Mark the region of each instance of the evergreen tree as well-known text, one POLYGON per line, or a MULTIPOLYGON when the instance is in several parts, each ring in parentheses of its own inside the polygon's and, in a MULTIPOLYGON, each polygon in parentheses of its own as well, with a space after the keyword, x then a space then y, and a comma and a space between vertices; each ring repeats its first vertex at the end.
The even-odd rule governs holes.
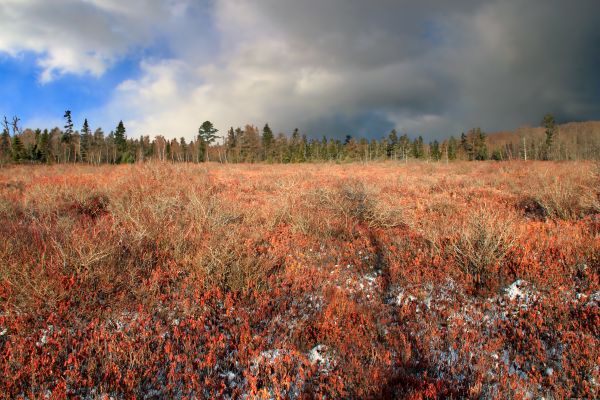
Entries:
POLYGON ((34 132, 34 139, 33 143, 29 144, 28 148, 27 149, 27 158, 28 158, 33 161, 40 161, 42 157, 42 153, 40 149, 39 144, 42 133, 41 129, 36 129, 34 132))
POLYGON ((456 138, 453 136, 451 136, 448 141, 447 146, 447 154, 448 160, 455 160, 457 156, 457 152, 458 144, 456 138))
POLYGON ((295 128, 292 134, 291 139, 289 143, 289 158, 290 162, 297 162, 301 161, 301 140, 298 128, 295 128))
POLYGON ((115 162, 120 164, 125 163, 130 163, 134 161, 134 157, 129 151, 129 147, 127 141, 127 131, 123 122, 124 121, 119 121, 117 127, 114 132, 111 132, 114 149, 114 156, 115 162))
POLYGON ((552 114, 548 114, 544 116, 542 121, 542 125, 545 129, 545 133, 546 137, 545 138, 544 151, 543 158, 546 160, 550 160, 552 157, 552 150, 555 136, 557 128, 556 129, 556 124, 554 116, 552 114))
POLYGON ((72 121, 71 112, 70 110, 66 110, 64 115, 65 121, 64 130, 61 137, 61 142, 63 145, 64 152, 63 150, 64 161, 69 163, 70 158, 73 129, 73 125, 72 121))
POLYGON ((127 150, 126 129, 122 121, 120 121, 116 128, 114 132, 114 137, 115 145, 117 146, 117 150, 120 152, 124 152, 127 150))
POLYGON ((392 130, 388 136, 387 145, 387 157, 396 159, 397 155, 398 145, 398 138, 397 133, 395 129, 392 129, 392 130))
POLYGON ((12 157, 11 148, 11 139, 9 131, 7 127, 4 127, 2 133, 0 137, 0 156, 2 157, 2 161, 8 161, 8 159, 12 157))
POLYGON ((229 127, 231 128, 228 131, 227 136, 226 145, 229 150, 233 150, 237 145, 237 138, 233 127, 229 127))
POLYGON ((264 126, 261 141, 262 139, 262 144, 264 151, 264 158, 266 159, 270 159, 271 157, 272 146, 274 141, 274 137, 273 133, 267 122, 267 124, 264 126))
POLYGON ((14 161, 18 162, 24 159, 24 148, 20 138, 18 134, 13 137, 12 150, 12 157, 14 161))
POLYGON ((463 132, 461 135, 460 144, 461 142, 461 148, 467 159, 470 161, 474 159, 474 151, 473 146, 466 134, 463 132))
POLYGON ((300 143, 299 156, 300 154, 300 161, 302 162, 306 161, 309 157, 310 156, 308 150, 308 139, 306 135, 307 134, 303 134, 300 143))
POLYGON ((85 119, 83 125, 81 133, 80 142, 80 156, 82 160, 89 160, 89 153, 88 155, 91 139, 91 131, 89 127, 88 121, 89 120, 85 119))
POLYGON ((198 131, 198 141, 201 145, 199 147, 199 158, 204 161, 208 161, 208 147, 219 137, 215 134, 219 131, 214 127, 213 123, 207 120, 208 121, 203 122, 198 131))
POLYGON ((433 161, 439 161, 441 158, 442 154, 441 153, 439 141, 435 140, 430 144, 430 155, 433 161))
POLYGON ((476 128, 470 132, 472 138, 474 153, 474 159, 479 161, 488 159, 488 150, 486 142, 486 135, 480 128, 476 128))
POLYGON ((73 133, 73 125, 71 112, 70 110, 66 110, 64 115, 65 121, 64 129, 63 134, 61 140, 64 143, 70 144, 71 142, 71 137, 73 133))
POLYGON ((114 132, 114 145, 116 148, 116 156, 115 162, 119 163, 130 162, 130 158, 127 149, 126 129, 121 119, 114 132))
POLYGON ((423 138, 420 136, 414 140, 413 145, 412 154, 413 152, 413 157, 419 159, 423 158, 425 155, 423 138))
POLYGON ((41 156, 40 161, 48 163, 50 160, 50 137, 49 133, 47 129, 46 130, 45 128, 40 137, 38 146, 40 150, 41 154, 41 156))

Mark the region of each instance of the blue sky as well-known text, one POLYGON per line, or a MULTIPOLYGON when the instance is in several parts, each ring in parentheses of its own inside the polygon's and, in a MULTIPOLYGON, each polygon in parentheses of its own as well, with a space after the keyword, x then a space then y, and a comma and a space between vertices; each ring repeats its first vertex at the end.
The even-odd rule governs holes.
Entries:
MULTIPOLYGON (((3 95, 0 101, 0 108, 6 116, 18 115, 24 121, 29 122, 31 128, 49 128, 48 123, 62 127, 63 123, 62 118, 65 110, 70 109, 73 113, 75 125, 80 126, 88 111, 101 108, 118 84, 127 79, 134 79, 140 74, 139 59, 129 58, 120 61, 100 76, 67 74, 45 83, 39 81, 42 70, 36 63, 36 55, 32 53, 23 53, 16 57, 0 56, 0 85, 3 89, 3 95)), ((95 126, 94 121, 89 121, 95 126)))
POLYGON ((424 1, 294 0, 129 0, 3 0, 0 4, 0 115, 19 115, 27 128, 62 126, 65 108, 72 110, 77 127, 88 117, 92 126, 109 131, 123 118, 130 135, 149 134, 192 138, 203 120, 211 120, 223 131, 233 126, 270 124, 276 132, 290 133, 295 127, 315 138, 324 135, 381 137, 392 129, 429 139, 456 134, 478 125, 488 132, 538 124, 544 114, 552 112, 562 121, 600 118, 600 59, 597 54, 599 2, 592 0, 490 0, 424 1))

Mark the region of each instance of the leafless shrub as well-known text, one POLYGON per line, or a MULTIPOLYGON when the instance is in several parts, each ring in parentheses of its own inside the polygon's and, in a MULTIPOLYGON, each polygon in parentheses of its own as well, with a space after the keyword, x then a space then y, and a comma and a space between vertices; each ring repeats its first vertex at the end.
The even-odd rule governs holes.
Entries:
POLYGON ((600 212, 599 186, 597 176, 580 176, 575 172, 570 175, 548 177, 540 174, 531 183, 519 202, 518 206, 528 215, 543 219, 548 218, 571 220, 579 219, 593 213, 600 212))
POLYGON ((233 207, 231 204, 227 204, 216 196, 200 196, 196 194, 192 194, 189 199, 189 203, 187 206, 186 211, 190 216, 203 230, 210 231, 216 230, 232 224, 241 223, 244 219, 244 215, 233 207))
POLYGON ((367 224, 369 228, 391 228, 403 225, 403 211, 401 207, 393 205, 393 201, 382 202, 377 199, 378 195, 374 190, 367 188, 363 182, 355 180, 351 180, 342 183, 333 189, 318 189, 309 194, 312 207, 317 208, 322 208, 331 211, 342 218, 346 227, 353 221, 367 224))
POLYGON ((15 190, 22 193, 24 190, 25 186, 24 182, 23 182, 19 180, 15 181, 11 181, 3 183, 0 183, 0 190, 4 189, 11 190, 15 190))
POLYGON ((256 246, 251 238, 241 236, 230 232, 223 231, 219 235, 213 235, 199 252, 199 257, 197 261, 200 266, 200 272, 203 276, 207 286, 215 285, 225 290, 237 291, 251 286, 259 287, 267 282, 267 277, 276 267, 276 261, 266 253, 257 251, 256 246))
POLYGON ((516 242, 515 233, 515 223, 513 219, 505 214, 489 208, 482 208, 469 215, 463 221, 461 225, 456 227, 456 233, 450 240, 448 248, 451 254, 455 258, 463 272, 470 276, 477 286, 485 286, 491 277, 492 270, 502 262, 514 246, 516 242))
POLYGON ((89 195, 83 199, 74 201, 69 205, 70 209, 74 211, 80 215, 89 217, 93 219, 101 216, 107 214, 110 202, 109 198, 106 194, 100 193, 96 193, 89 195))

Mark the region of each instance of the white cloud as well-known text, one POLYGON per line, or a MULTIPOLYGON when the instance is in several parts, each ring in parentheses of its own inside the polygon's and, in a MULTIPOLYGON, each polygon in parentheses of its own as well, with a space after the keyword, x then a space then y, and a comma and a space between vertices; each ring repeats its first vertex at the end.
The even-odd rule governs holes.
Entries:
POLYGON ((13 55, 29 51, 38 54, 38 63, 41 68, 40 81, 47 82, 67 73, 80 74, 89 74, 96 77, 100 76, 116 61, 134 47, 148 45, 164 25, 184 11, 188 4, 188 0, 34 0, 3 0, 0 4, 0 24, 2 31, 0 38, 0 51, 13 55))
MULTIPOLYGON (((376 40, 387 40, 382 32, 366 33, 359 27, 342 25, 353 21, 336 21, 335 8, 329 9, 330 17, 322 17, 318 24, 307 30, 299 25, 290 30, 281 20, 290 17, 286 15, 272 16, 267 11, 268 1, 251 3, 233 0, 216 1, 213 16, 220 40, 221 53, 197 65, 184 51, 177 60, 143 63, 143 77, 120 86, 111 103, 111 109, 121 111, 124 116, 132 116, 126 123, 137 133, 192 137, 201 122, 208 118, 224 131, 230 126, 242 126, 247 123, 261 125, 267 122, 277 130, 289 132, 296 127, 315 127, 317 121, 329 118, 350 118, 365 111, 374 110, 387 115, 391 125, 400 114, 414 121, 425 121, 431 127, 432 110, 425 110, 422 117, 415 115, 423 105, 436 104, 435 97, 440 84, 418 63, 431 56, 427 52, 417 53, 414 45, 407 44, 408 52, 414 53, 415 59, 407 58, 401 48, 394 54, 384 54, 391 50, 392 42, 379 49, 376 40), (360 42, 355 45, 342 38, 341 44, 349 44, 351 48, 334 51, 335 41, 349 31, 360 42), (319 33, 326 38, 319 43, 313 42, 319 33), (379 59, 376 63, 367 57, 379 59)), ((351 12, 358 23, 361 13, 351 12)), ((418 125, 412 122, 401 125, 412 128, 418 125)))

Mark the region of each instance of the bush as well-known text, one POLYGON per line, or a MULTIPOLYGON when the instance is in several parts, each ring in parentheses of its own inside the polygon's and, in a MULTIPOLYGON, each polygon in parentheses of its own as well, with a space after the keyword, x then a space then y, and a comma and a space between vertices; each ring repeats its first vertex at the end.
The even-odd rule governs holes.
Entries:
POLYGON ((451 240, 449 246, 450 252, 464 273, 471 277, 477 288, 488 287, 494 277, 493 274, 497 269, 516 243, 514 219, 506 214, 490 208, 482 208, 468 215, 461 225, 455 227, 457 233, 451 240))
POLYGON ((527 215, 542 219, 549 218, 568 220, 580 219, 588 215, 600 212, 599 187, 596 176, 592 175, 584 179, 580 176, 556 176, 546 177, 539 175, 532 181, 519 202, 519 206, 527 215))

